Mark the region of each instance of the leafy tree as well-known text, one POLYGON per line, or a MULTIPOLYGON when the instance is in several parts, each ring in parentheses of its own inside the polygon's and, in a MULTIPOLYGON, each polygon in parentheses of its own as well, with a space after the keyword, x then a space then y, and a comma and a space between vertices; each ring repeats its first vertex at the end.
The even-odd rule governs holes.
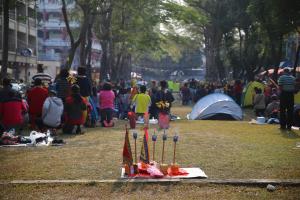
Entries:
POLYGON ((3 40, 2 57, 2 65, 1 69, 0 80, 1 80, 7 76, 8 58, 8 42, 9 20, 9 5, 10 1, 8 0, 4 0, 2 1, 3 5, 3 31, 3 40))

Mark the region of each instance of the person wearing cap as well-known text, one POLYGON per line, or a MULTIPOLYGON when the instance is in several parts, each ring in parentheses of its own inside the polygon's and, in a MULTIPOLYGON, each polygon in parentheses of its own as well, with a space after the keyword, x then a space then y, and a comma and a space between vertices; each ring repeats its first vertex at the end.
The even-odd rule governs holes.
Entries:
POLYGON ((37 119, 36 122, 37 125, 40 130, 42 130, 45 128, 50 128, 53 130, 52 131, 56 132, 56 128, 60 126, 61 122, 61 118, 63 113, 64 108, 62 100, 56 96, 57 94, 55 90, 50 90, 49 93, 49 97, 47 97, 43 105, 41 118, 37 119))
POLYGON ((44 102, 48 96, 48 90, 42 86, 42 80, 38 78, 37 77, 34 81, 34 87, 28 91, 27 95, 27 99, 29 107, 29 114, 31 126, 32 129, 35 129, 36 127, 35 121, 36 119, 41 117, 42 113, 42 110, 44 102))
POLYGON ((42 82, 42 84, 47 85, 48 85, 52 82, 52 78, 49 74, 44 72, 43 64, 38 64, 37 69, 37 74, 35 74, 32 78, 34 82, 36 79, 40 79, 42 82))
POLYGON ((290 130, 293 122, 293 112, 294 102, 295 82, 295 78, 291 75, 289 73, 289 68, 286 67, 282 76, 280 76, 278 80, 278 84, 280 91, 280 129, 283 130, 287 129, 290 130))

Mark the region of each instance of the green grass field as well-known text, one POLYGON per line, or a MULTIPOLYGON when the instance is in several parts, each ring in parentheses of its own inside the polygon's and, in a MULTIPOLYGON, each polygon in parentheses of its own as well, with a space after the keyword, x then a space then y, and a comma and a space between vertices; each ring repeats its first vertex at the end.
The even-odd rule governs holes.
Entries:
MULTIPOLYGON (((252 125, 248 123, 251 116, 251 111, 246 111, 245 121, 188 121, 183 118, 192 109, 188 107, 181 107, 177 106, 173 108, 173 113, 179 115, 182 119, 171 123, 171 127, 167 132, 169 137, 166 148, 166 161, 171 164, 172 160, 173 143, 171 137, 176 131, 180 134, 177 151, 177 162, 183 167, 200 167, 211 179, 229 179, 233 178, 248 179, 300 179, 300 149, 296 147, 296 143, 300 141, 300 131, 282 132, 278 129, 278 125, 252 125)), ((122 150, 124 141, 125 121, 117 121, 115 128, 100 128, 88 129, 84 135, 62 136, 68 143, 61 147, 0 148, 0 180, 69 179, 116 179, 120 177, 120 169, 122 161, 122 150)), ((252 188, 207 185, 199 187, 199 195, 205 197, 206 190, 213 194, 213 199, 219 199, 218 192, 225 195, 224 199, 234 199, 247 198, 246 194, 237 195, 239 190, 245 190, 252 194, 266 195, 264 199, 268 199, 269 192, 265 194, 265 190, 260 188, 252 188), (226 191, 233 192, 232 198, 228 198, 226 191)), ((73 185, 56 186, 48 190, 46 186, 39 186, 37 190, 48 192, 62 189, 67 195, 78 189, 83 195, 87 189, 96 190, 99 186, 107 192, 112 189, 112 185, 101 185, 87 188, 87 186, 73 185)), ((8 194, 14 190, 20 195, 25 188, 31 190, 34 186, 10 186, 0 189, 6 191, 2 194, 8 194)), ((281 188, 274 198, 282 199, 281 195, 293 193, 299 194, 300 188, 281 188)), ((159 137, 156 148, 156 155, 157 161, 161 160, 161 149, 162 143, 161 136, 162 132, 159 132, 159 137)), ((179 200, 181 195, 177 192, 176 187, 188 192, 187 186, 177 185, 170 189, 170 194, 178 195, 179 200)), ((139 136, 137 152, 139 156, 143 134, 141 124, 137 128, 139 136)), ((126 193, 128 198, 137 199, 139 193, 138 188, 134 193, 126 193)), ((167 186, 145 186, 145 188, 152 188, 150 192, 146 192, 151 198, 151 192, 156 187, 166 188, 167 186)), ((155 126, 151 126, 149 131, 150 135, 153 133, 155 126)), ((134 153, 133 140, 130 136, 132 152, 134 153)), ((162 199, 167 198, 168 192, 163 192, 162 199)), ((150 153, 152 158, 152 145, 150 141, 150 153)), ((191 190, 198 190, 196 186, 191 186, 191 190)), ((124 190, 128 190, 130 186, 126 185, 124 190)), ((191 200, 197 196, 191 196, 191 200)))

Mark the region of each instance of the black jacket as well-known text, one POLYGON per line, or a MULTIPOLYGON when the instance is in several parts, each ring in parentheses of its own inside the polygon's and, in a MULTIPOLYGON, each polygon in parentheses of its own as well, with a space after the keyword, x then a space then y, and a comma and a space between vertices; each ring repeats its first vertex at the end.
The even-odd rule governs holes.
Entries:
POLYGON ((79 85, 80 89, 80 92, 81 96, 85 97, 90 96, 91 96, 92 88, 90 81, 86 76, 77 76, 77 81, 75 82, 79 85))

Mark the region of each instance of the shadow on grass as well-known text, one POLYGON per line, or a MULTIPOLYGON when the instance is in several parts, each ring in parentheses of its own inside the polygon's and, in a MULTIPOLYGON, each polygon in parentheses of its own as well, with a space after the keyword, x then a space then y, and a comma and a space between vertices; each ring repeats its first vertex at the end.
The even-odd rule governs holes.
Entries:
MULTIPOLYGON (((124 187, 123 189, 124 185, 125 187, 129 185, 131 186, 130 192, 134 192, 138 191, 143 190, 145 186, 143 185, 145 184, 129 183, 125 183, 115 182, 112 186, 111 190, 112 194, 114 192, 125 192, 123 191, 124 187)), ((121 178, 120 180, 122 180, 121 178)))
MULTIPOLYGON (((145 183, 131 182, 125 183, 115 182, 112 186, 111 190, 112 194, 114 192, 124 192, 123 189, 127 187, 129 188, 129 192, 132 193, 134 193, 138 191, 143 191, 146 187, 147 186, 151 185, 156 186, 157 184, 164 187, 164 192, 170 192, 173 186, 177 184, 178 183, 169 182, 151 183, 145 183), (131 187, 128 187, 129 186, 131 187)), ((154 195, 160 192, 154 189, 153 189, 151 193, 154 195)))
POLYGON ((288 131, 290 130, 280 130, 281 135, 285 138, 292 139, 296 139, 300 138, 299 134, 296 132, 292 130, 288 131))

